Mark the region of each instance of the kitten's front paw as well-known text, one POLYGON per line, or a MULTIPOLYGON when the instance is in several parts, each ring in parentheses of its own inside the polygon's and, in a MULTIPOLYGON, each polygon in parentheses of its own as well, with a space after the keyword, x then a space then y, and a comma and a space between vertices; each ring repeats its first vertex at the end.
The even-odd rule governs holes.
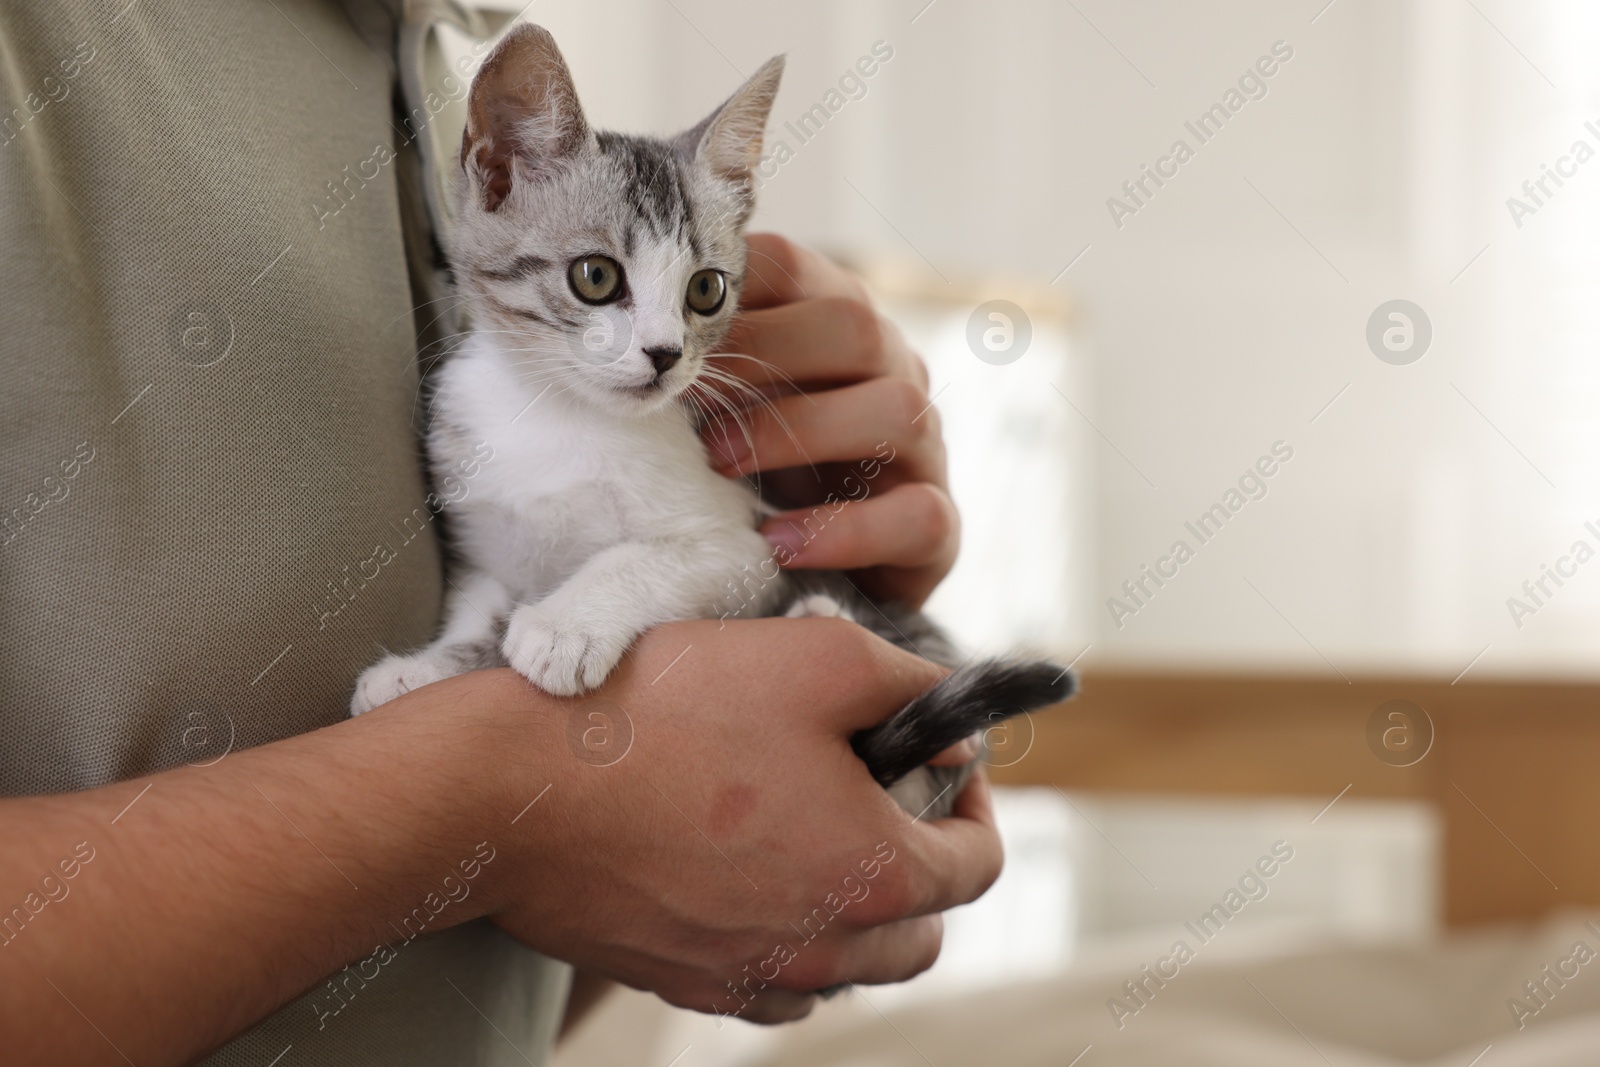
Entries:
POLYGON ((796 600, 785 613, 785 618, 842 618, 852 621, 857 621, 849 610, 837 599, 827 594, 811 594, 796 600))
POLYGON ((352 716, 360 715, 416 689, 448 677, 451 673, 444 663, 426 653, 402 656, 391 654, 362 673, 357 682, 349 711, 352 716))
POLYGON ((620 660, 636 634, 611 631, 570 621, 544 617, 535 605, 519 609, 512 615, 502 649, 508 663, 531 682, 552 695, 573 696, 600 686, 620 660))

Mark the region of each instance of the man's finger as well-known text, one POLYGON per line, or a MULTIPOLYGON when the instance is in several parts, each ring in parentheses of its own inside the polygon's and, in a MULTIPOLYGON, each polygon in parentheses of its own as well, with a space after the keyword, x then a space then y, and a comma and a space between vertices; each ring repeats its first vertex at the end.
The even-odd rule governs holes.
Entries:
POLYGON ((907 482, 856 501, 785 512, 768 519, 760 530, 778 552, 784 567, 850 571, 885 565, 906 568, 922 567, 954 556, 958 544, 959 516, 947 492, 929 482, 907 482))
POLYGON ((744 997, 737 997, 721 988, 712 995, 716 998, 709 1005, 696 996, 676 996, 669 992, 661 992, 662 999, 675 1006, 703 1013, 734 1017, 753 1023, 771 1025, 798 1021, 811 1013, 819 999, 814 992, 796 992, 769 985, 762 990, 752 983, 749 991, 744 997))
MULTIPOLYGON (((830 938, 818 939, 817 947, 828 945, 828 950, 817 955, 815 962, 806 958, 806 944, 797 944, 797 959, 784 970, 794 972, 783 980, 811 988, 824 988, 845 983, 876 985, 906 981, 925 971, 936 961, 942 944, 943 920, 940 914, 931 914, 859 930, 840 930, 843 938, 829 944, 830 938)), ((861 882, 868 892, 860 901, 870 899, 871 883, 861 882)), ((850 914, 848 909, 838 917, 842 923, 850 914)))
POLYGON ((928 761, 928 766, 951 767, 960 767, 975 758, 981 749, 982 734, 978 733, 959 741, 928 761))
POLYGON ((739 379, 766 391, 792 385, 844 384, 887 375, 902 377, 926 387, 926 369, 896 327, 863 301, 839 297, 825 297, 740 313, 712 361, 739 379))
MULTIPOLYGON (((825 661, 833 668, 814 682, 816 705, 836 712, 820 724, 839 735, 842 758, 855 760, 865 780, 865 769, 848 746, 848 738, 858 731, 878 725, 945 678, 950 671, 891 644, 857 624, 838 619, 811 619, 770 621, 789 626, 831 627, 832 643, 825 647, 825 661)), ((819 646, 809 646, 813 655, 819 646)))
POLYGON ((745 1009, 738 1013, 738 1017, 747 1021, 767 1025, 774 1025, 799 1021, 812 1013, 819 998, 813 993, 802 994, 769 988, 758 993, 745 1009))
POLYGON ((905 870, 910 897, 905 912, 907 916, 938 913, 975 900, 993 884, 1003 865, 1004 853, 994 821, 991 796, 986 776, 980 767, 968 780, 949 818, 914 822, 904 840, 904 850, 908 855, 905 870))
POLYGON ((822 256, 781 236, 763 233, 747 235, 748 254, 746 278, 740 300, 740 308, 760 308, 799 300, 829 297, 846 297, 865 301, 866 291, 855 277, 822 256))
POLYGON ((937 413, 925 393, 912 382, 899 378, 877 378, 857 384, 816 394, 786 397, 742 413, 738 420, 724 419, 705 428, 712 463, 724 474, 745 474, 832 462, 847 462, 875 456, 886 461, 891 456, 904 480, 943 482, 943 449, 937 413))

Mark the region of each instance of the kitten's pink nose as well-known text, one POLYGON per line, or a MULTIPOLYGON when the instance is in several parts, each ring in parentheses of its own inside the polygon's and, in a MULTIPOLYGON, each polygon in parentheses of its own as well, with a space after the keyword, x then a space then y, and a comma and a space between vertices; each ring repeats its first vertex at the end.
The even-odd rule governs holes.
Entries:
POLYGON ((657 378, 661 377, 681 359, 682 351, 680 347, 657 346, 643 349, 644 353, 651 361, 655 369, 657 378))

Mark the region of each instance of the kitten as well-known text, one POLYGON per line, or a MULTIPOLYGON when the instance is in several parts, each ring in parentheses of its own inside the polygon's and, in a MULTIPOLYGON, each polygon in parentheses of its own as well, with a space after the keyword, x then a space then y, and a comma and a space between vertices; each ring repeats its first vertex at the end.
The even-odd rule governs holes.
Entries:
MULTIPOLYGON (((708 119, 670 141, 592 131, 585 121, 569 71, 548 31, 523 24, 492 51, 472 85, 457 179, 457 218, 448 253, 473 329, 436 373, 429 456, 440 481, 491 445, 495 462, 478 467, 471 494, 450 508, 456 567, 441 635, 421 652, 389 656, 360 676, 351 710, 358 715, 417 687, 469 670, 508 664, 551 695, 573 696, 600 686, 641 632, 666 621, 713 617, 740 575, 772 573, 772 548, 756 529, 767 509, 750 485, 712 471, 691 411, 711 399, 706 361, 729 329, 746 276, 744 227, 754 207, 753 175, 784 60, 771 59, 708 119)), ((961 670, 854 743, 879 782, 893 786, 945 747, 1007 716, 1066 698, 1076 686, 1071 674, 1051 664, 986 661, 961 670)), ((923 616, 868 601, 841 575, 782 573, 749 592, 748 615, 844 615, 935 661, 955 667, 956 652, 923 616)), ((912 812, 952 790, 968 767, 914 776, 895 791, 912 812)))

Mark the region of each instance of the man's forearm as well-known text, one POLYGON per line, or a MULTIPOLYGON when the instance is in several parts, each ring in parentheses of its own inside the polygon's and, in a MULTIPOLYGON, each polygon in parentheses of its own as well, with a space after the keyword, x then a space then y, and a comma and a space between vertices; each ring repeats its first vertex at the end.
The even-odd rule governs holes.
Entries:
POLYGON ((450 900, 430 930, 485 915, 494 878, 495 834, 510 818, 490 817, 496 786, 478 755, 489 749, 484 704, 503 703, 509 687, 491 678, 439 685, 440 698, 425 706, 417 701, 275 744, 232 754, 210 768, 185 768, 83 793, 5 800, 0 810, 0 1043, 22 1062, 101 1063, 120 1059, 111 1044, 139 1065, 184 1062, 237 1034, 338 968, 406 935, 394 925, 430 898, 450 900))
POLYGON ((999 872, 1000 850, 980 777, 965 790, 952 818, 923 823, 902 812, 851 754, 850 735, 881 722, 942 677, 938 668, 838 618, 672 622, 645 634, 594 699, 628 720, 632 742, 600 762, 586 758, 596 710, 584 702, 547 698, 509 669, 476 672, 427 686, 359 719, 192 768, 79 794, 0 801, 0 908, 22 901, 25 913, 0 949, 0 1050, 21 1062, 141 1064, 187 1063, 339 969, 406 935, 404 918, 443 893, 460 899, 438 910, 429 931, 486 914, 526 947, 690 1007, 776 1022, 803 1016, 818 989, 844 982, 900 981, 932 964, 940 933, 932 913, 975 898, 999 872), (838 871, 861 869, 873 890, 770 979, 753 1002, 727 1002, 729 980, 789 936, 791 919, 836 894, 838 871), (902 857, 865 873, 879 842, 902 857))

